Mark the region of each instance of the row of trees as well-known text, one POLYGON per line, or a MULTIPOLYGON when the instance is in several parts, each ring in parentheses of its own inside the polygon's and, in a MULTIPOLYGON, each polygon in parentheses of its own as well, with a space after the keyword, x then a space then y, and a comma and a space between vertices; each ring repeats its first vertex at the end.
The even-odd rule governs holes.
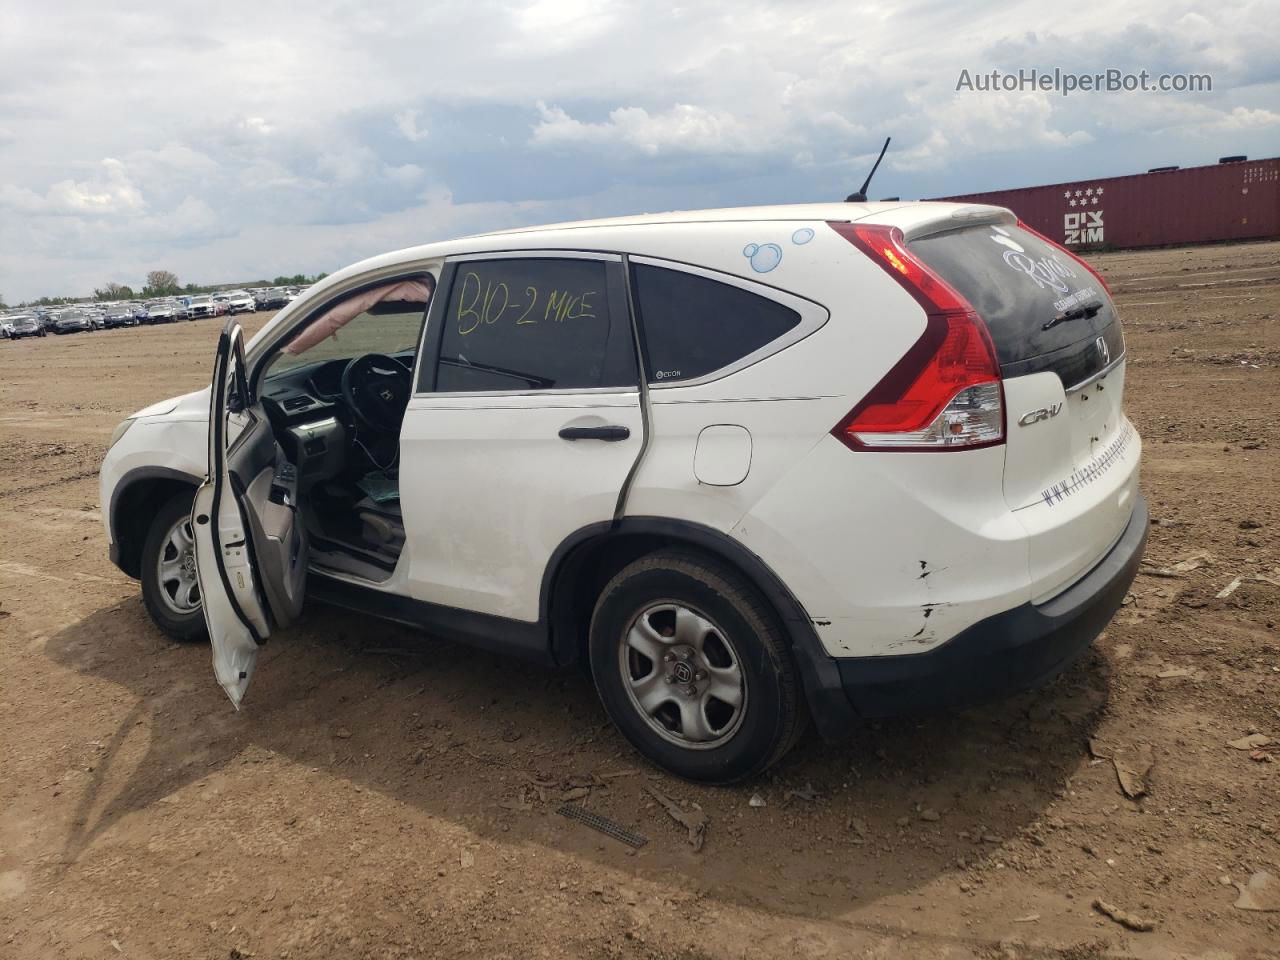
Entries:
POLYGON ((147 273, 146 285, 138 292, 128 285, 110 282, 93 292, 97 300, 116 300, 147 299, 185 294, 199 294, 216 292, 234 286, 305 286, 323 279, 328 274, 322 273, 312 275, 298 274, 291 276, 278 276, 271 280, 253 281, 238 285, 219 284, 215 285, 181 284, 176 274, 167 270, 158 270, 147 273))

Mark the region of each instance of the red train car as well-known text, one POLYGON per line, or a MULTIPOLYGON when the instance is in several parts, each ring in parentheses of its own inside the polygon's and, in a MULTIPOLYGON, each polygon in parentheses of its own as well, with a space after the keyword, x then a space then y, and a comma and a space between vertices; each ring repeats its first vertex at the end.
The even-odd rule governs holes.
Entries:
POLYGON ((1147 173, 932 199, 984 203, 1007 207, 1033 228, 1073 249, 1127 248, 1280 237, 1280 157, 1249 161, 1232 158, 1232 162, 1183 169, 1171 168, 1147 173))

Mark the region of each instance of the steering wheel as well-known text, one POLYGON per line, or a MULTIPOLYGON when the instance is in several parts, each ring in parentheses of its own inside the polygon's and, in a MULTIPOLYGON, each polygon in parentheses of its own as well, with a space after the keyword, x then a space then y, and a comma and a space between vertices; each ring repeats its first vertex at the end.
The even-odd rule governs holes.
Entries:
POLYGON ((341 378, 342 394, 349 408, 361 424, 378 433, 398 433, 411 390, 411 374, 397 361, 386 355, 370 353, 351 360, 344 369, 341 378))

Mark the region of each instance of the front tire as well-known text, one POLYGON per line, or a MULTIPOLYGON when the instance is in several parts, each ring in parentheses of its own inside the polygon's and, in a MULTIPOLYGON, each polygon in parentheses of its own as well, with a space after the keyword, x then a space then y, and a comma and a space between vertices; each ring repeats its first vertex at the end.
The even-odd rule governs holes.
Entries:
POLYGON ((653 763, 685 779, 712 783, 729 783, 757 775, 782 758, 798 740, 807 718, 796 671, 776 616, 756 590, 727 566, 694 553, 667 550, 641 558, 624 568, 605 587, 597 602, 590 627, 590 661, 595 684, 608 714, 626 738, 653 763))
POLYGON ((176 495, 166 502, 156 514, 148 531, 141 554, 140 573, 144 603, 151 618, 166 635, 178 642, 197 642, 207 639, 207 631, 195 573, 194 542, 191 535, 190 518, 195 489, 176 495))

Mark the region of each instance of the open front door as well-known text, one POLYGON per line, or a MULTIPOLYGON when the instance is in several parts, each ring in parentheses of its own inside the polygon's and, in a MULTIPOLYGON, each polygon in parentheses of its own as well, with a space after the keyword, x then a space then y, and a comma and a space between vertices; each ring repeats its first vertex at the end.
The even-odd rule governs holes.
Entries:
POLYGON ((192 516, 197 571, 204 613, 212 645, 215 675, 237 709, 249 684, 259 648, 273 628, 284 628, 300 614, 305 594, 308 551, 306 535, 298 509, 296 473, 276 441, 263 409, 252 399, 246 380, 242 329, 229 319, 218 341, 210 399, 208 476, 195 495, 192 516))

